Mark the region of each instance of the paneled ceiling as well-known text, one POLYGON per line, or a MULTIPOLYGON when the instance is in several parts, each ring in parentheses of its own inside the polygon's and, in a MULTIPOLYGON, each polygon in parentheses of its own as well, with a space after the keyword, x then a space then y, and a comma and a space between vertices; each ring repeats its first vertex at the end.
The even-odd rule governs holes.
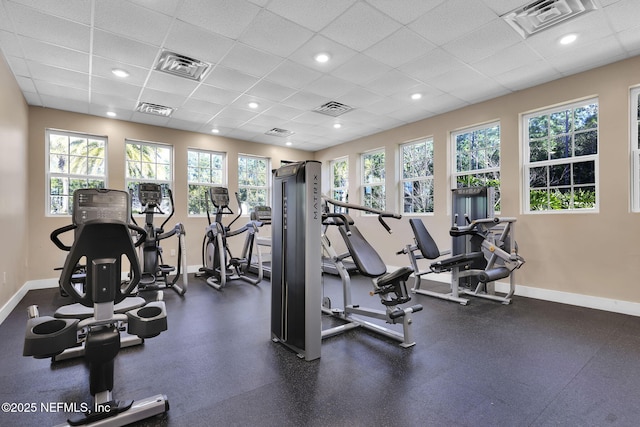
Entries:
MULTIPOLYGON (((118 119, 204 133, 216 130, 219 135, 274 145, 289 143, 295 148, 314 151, 640 54, 640 0, 589 0, 596 8, 525 39, 501 17, 527 4, 527 0, 59 0, 0 0, 0 48, 29 104, 105 117, 109 111, 118 119), (156 70, 156 65, 164 50, 211 64, 201 80, 192 80, 156 70), (169 118, 135 111, 142 102, 174 108, 169 118), (313 110, 332 101, 353 108, 336 118, 313 110), (574 43, 562 46, 558 39, 571 32, 578 36, 574 43), (323 64, 313 58, 320 52, 330 56, 323 64), (126 70, 128 77, 116 77, 114 69, 126 70), (265 134, 275 128, 276 136, 265 134)), ((582 3, 587 0, 553 0, 561 5, 582 3)), ((554 4, 540 18, 552 17, 554 4)))

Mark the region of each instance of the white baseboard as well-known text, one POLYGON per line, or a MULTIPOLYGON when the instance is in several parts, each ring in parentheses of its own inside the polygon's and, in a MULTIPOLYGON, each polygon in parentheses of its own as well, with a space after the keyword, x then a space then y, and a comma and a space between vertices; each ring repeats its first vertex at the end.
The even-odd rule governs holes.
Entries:
POLYGON ((26 294, 30 290, 52 288, 58 287, 58 281, 57 277, 52 279, 46 279, 27 281, 0 309, 0 324, 4 322, 4 321, 15 308, 26 294))
MULTIPOLYGON (((595 309, 612 312, 635 316, 640 316, 640 303, 612 299, 554 290, 520 285, 516 285, 514 295, 530 298, 595 309)), ((451 273, 432 273, 427 276, 422 278, 435 282, 450 283, 451 279, 451 273)), ((510 284, 502 282, 495 282, 495 291, 502 293, 507 293, 510 284)), ((390 266, 388 271, 392 271, 398 268, 390 266)))

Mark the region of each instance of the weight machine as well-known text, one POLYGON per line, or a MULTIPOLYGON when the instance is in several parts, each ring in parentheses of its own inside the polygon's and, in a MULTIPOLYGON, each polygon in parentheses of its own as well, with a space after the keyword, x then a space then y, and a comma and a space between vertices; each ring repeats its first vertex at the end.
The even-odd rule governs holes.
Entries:
MULTIPOLYGON (((140 183, 138 187, 138 198, 142 207, 140 214, 145 214, 145 222, 144 229, 146 233, 146 237, 141 249, 142 273, 138 287, 138 291, 153 290, 165 288, 171 288, 182 296, 186 293, 188 285, 185 236, 186 232, 182 223, 177 223, 174 228, 167 232, 163 232, 165 225, 174 214, 174 203, 171 189, 166 189, 170 203, 170 213, 159 228, 154 227, 153 221, 156 214, 164 214, 160 207, 162 199, 162 188, 160 184, 154 183, 140 183), (176 267, 164 264, 160 241, 176 235, 179 241, 178 252, 178 264, 177 271, 173 279, 169 280, 168 275, 177 269, 176 267), (176 284, 182 272, 182 285, 176 284)), ((132 214, 131 219, 133 223, 138 225, 132 214)))
POLYGON ((400 215, 363 206, 342 202, 323 196, 323 232, 321 236, 322 248, 328 258, 333 262, 342 282, 342 306, 334 309, 328 297, 323 298, 322 312, 339 319, 347 323, 321 331, 324 338, 336 335, 358 327, 364 328, 400 342, 400 346, 407 348, 415 345, 412 332, 412 314, 424 308, 419 304, 407 307, 400 306, 412 300, 406 289, 406 282, 414 270, 410 267, 403 267, 393 272, 387 272, 386 266, 376 251, 362 235, 349 214, 329 212, 328 205, 332 205, 377 215, 379 221, 388 233, 393 232, 383 218, 401 219, 400 215), (351 258, 361 274, 372 279, 373 290, 369 294, 379 296, 380 302, 386 309, 382 310, 363 307, 352 302, 350 275, 344 263, 345 258, 351 258), (337 226, 347 248, 347 252, 339 255, 329 240, 326 232, 329 226, 337 226), (402 333, 363 319, 365 317, 382 320, 389 324, 402 324, 403 329, 402 333))
POLYGON ((207 275, 206 283, 218 290, 224 288, 227 282, 234 280, 242 280, 253 285, 257 285, 263 280, 263 270, 261 253, 256 243, 256 237, 262 222, 255 220, 251 220, 241 228, 232 231, 231 226, 242 216, 242 208, 238 193, 235 194, 238 205, 238 214, 227 227, 222 222, 224 215, 234 213, 229 207, 229 193, 226 187, 209 187, 209 198, 214 208, 214 219, 212 223, 207 202, 207 216, 209 225, 206 229, 203 240, 202 255, 203 266, 200 270, 202 274, 207 275), (244 234, 246 232, 246 236, 242 252, 240 257, 233 257, 226 239, 244 234), (257 258, 257 277, 251 277, 247 274, 254 254, 257 258))

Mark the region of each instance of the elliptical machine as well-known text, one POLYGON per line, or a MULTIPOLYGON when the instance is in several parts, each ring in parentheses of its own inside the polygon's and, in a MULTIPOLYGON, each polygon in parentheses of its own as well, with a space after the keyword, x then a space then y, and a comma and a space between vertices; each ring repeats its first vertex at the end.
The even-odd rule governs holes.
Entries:
POLYGON ((202 249, 202 259, 203 267, 199 270, 207 276, 206 283, 218 290, 222 289, 229 280, 242 280, 253 285, 257 285, 263 280, 263 264, 260 250, 256 243, 256 235, 263 222, 256 220, 251 220, 241 228, 232 231, 231 226, 242 216, 242 208, 238 193, 235 194, 238 205, 238 214, 227 227, 222 223, 223 215, 234 214, 229 207, 229 196, 227 187, 209 187, 209 198, 214 208, 214 222, 212 222, 207 202, 207 217, 209 224, 205 232, 202 249), (242 252, 241 257, 233 257, 227 243, 227 238, 243 234, 247 232, 242 252), (257 264, 257 277, 251 277, 247 275, 255 251, 257 258, 257 263, 253 262, 254 268, 257 264))
MULTIPOLYGON (((166 189, 170 202, 170 213, 159 228, 153 227, 154 214, 164 214, 160 207, 162 196, 162 188, 160 184, 154 183, 139 183, 138 196, 142 209, 141 214, 145 214, 145 222, 144 229, 146 233, 146 238, 142 247, 141 255, 142 263, 142 274, 138 287, 138 291, 153 290, 165 288, 171 288, 181 296, 185 294, 188 287, 185 239, 186 232, 182 223, 178 223, 168 232, 164 232, 165 225, 174 214, 174 203, 171 189, 166 189), (164 264, 160 241, 176 235, 179 239, 178 254, 178 262, 177 271, 173 279, 169 280, 168 275, 176 270, 176 267, 164 264), (176 284, 182 272, 182 285, 176 284)), ((131 219, 136 226, 137 224, 132 214, 131 219)))

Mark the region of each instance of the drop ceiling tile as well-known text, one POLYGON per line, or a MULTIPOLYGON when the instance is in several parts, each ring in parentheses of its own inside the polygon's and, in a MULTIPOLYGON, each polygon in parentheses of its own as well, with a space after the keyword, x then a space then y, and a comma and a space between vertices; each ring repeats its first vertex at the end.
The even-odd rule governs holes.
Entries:
POLYGON ((296 124, 291 128, 300 130, 305 129, 300 125, 318 125, 324 123, 332 122, 334 119, 333 117, 311 111, 307 111, 296 117, 292 122, 296 124))
POLYGON ((289 120, 293 119, 301 114, 305 112, 305 110, 298 109, 281 104, 276 104, 265 111, 265 115, 272 117, 276 117, 283 120, 289 120))
POLYGON ((320 31, 351 6, 356 0, 325 0, 321 1, 315 0, 297 0, 293 2, 289 0, 273 0, 268 3, 267 9, 316 32, 320 31))
POLYGON ((640 23, 638 19, 640 15, 640 3, 636 0, 621 0, 605 7, 603 12, 607 15, 608 20, 615 31, 618 32, 638 27, 640 23))
POLYGON ((23 92, 23 95, 28 105, 35 106, 43 106, 43 104, 40 97, 37 93, 27 92, 23 92))
POLYGON ((458 68, 450 70, 445 74, 441 75, 430 80, 430 85, 446 93, 450 93, 458 88, 462 85, 469 86, 483 82, 487 78, 475 70, 467 66, 462 66, 458 68))
POLYGON ((477 29, 451 42, 442 45, 443 49, 467 63, 471 63, 490 56, 508 47, 522 42, 522 39, 503 19, 497 18, 477 29))
POLYGON ((289 130, 284 127, 288 119, 283 117, 268 115, 270 110, 258 115, 251 119, 248 123, 249 123, 255 126, 260 126, 261 129, 264 129, 260 132, 265 132, 276 127, 282 129, 289 130))
POLYGON ((7 56, 5 58, 11 69, 15 77, 25 76, 29 78, 30 74, 27 63, 22 57, 7 56))
POLYGON ((79 89, 88 90, 89 88, 89 75, 70 70, 50 66, 30 61, 26 61, 33 79, 61 86, 68 86, 79 89))
POLYGON ((428 84, 434 77, 447 73, 452 70, 459 68, 464 65, 460 60, 451 54, 443 50, 438 48, 419 58, 409 62, 398 68, 398 70, 403 72, 410 76, 428 84))
POLYGON ((187 97, 194 91, 199 84, 199 82, 155 70, 150 72, 149 77, 145 86, 147 88, 154 89, 168 93, 178 94, 187 97))
POLYGON ((303 45, 297 51, 290 55, 288 59, 311 69, 324 73, 330 72, 344 63, 358 53, 356 51, 327 38, 321 35, 316 35, 303 45), (325 63, 318 63, 314 58, 319 53, 326 53, 330 55, 330 60, 325 63))
POLYGON ((247 91, 247 94, 267 99, 271 101, 278 102, 283 100, 295 93, 297 89, 280 85, 281 84, 274 83, 267 80, 261 80, 247 91))
POLYGON ((495 19, 497 15, 481 2, 477 1, 459 0, 447 0, 410 24, 409 28, 433 43, 437 45, 441 45, 457 38, 495 19))
POLYGON ((91 21, 91 2, 87 2, 86 0, 77 0, 53 1, 55 2, 36 0, 11 0, 11 2, 34 8, 51 15, 87 25, 90 25, 91 21))
POLYGON ((285 86, 293 88, 300 89, 322 76, 322 73, 317 71, 290 61, 284 61, 268 74, 265 79, 279 84, 285 86))
POLYGON ((406 105, 406 101, 402 101, 388 97, 374 103, 366 107, 366 110, 374 114, 384 115, 397 110, 401 108, 406 105))
POLYGON ((3 54, 4 54, 5 58, 10 56, 17 57, 23 57, 23 53, 19 43, 16 35, 11 32, 0 30, 0 47, 3 54))
POLYGON ((498 83, 488 78, 484 78, 466 84, 462 84, 449 92, 449 94, 471 104, 476 103, 499 96, 505 95, 512 92, 498 83))
POLYGON ((20 88, 23 92, 36 92, 36 89, 33 80, 30 78, 22 76, 16 76, 16 80, 20 88))
POLYGON ((529 0, 482 0, 485 4, 499 16, 501 16, 509 12, 521 7, 526 4, 530 2, 529 0))
POLYGON ((176 53, 213 64, 219 62, 229 51, 233 45, 233 40, 211 32, 204 29, 179 20, 175 20, 168 35, 163 47, 176 53))
POLYGON ((72 99, 64 98, 57 96, 41 95, 42 103, 43 107, 85 114, 89 114, 89 104, 85 101, 81 101, 72 99))
POLYGON ((445 93, 444 94, 431 98, 427 99, 424 105, 424 109, 428 111, 441 112, 445 112, 465 107, 470 104, 469 103, 449 94, 445 93))
POLYGON ((103 31, 95 30, 94 37, 93 54, 100 57, 107 58, 118 61, 125 64, 130 64, 142 67, 152 67, 159 51, 158 47, 136 41, 103 31))
POLYGON ((250 3, 245 0, 236 0, 232 1, 224 0, 184 0, 178 11, 177 16, 181 20, 233 39, 237 39, 247 28, 261 9, 254 4, 250 3))
POLYGON ((515 91, 527 88, 531 85, 535 85, 550 81, 563 76, 556 70, 545 60, 539 59, 538 60, 502 73, 493 77, 494 80, 503 86, 515 91))
MULTIPOLYGON (((128 0, 130 1, 144 7, 146 7, 164 14, 171 16, 175 15, 178 7, 183 0, 128 0)), ((75 0, 78 1, 85 1, 83 0, 75 0)))
POLYGON ((196 122, 201 124, 206 122, 210 120, 213 116, 212 114, 208 114, 202 111, 195 111, 186 109, 182 107, 174 111, 171 116, 171 120, 176 119, 184 121, 196 122))
POLYGON ((547 62, 563 74, 567 75, 602 65, 611 61, 612 57, 617 57, 618 61, 625 57, 625 53, 618 40, 614 35, 590 44, 586 44, 577 49, 568 50, 559 55, 553 56, 546 58, 547 62))
POLYGON ((336 69, 331 73, 332 75, 356 84, 359 85, 363 85, 383 76, 386 73, 391 71, 393 69, 388 65, 384 64, 364 54, 358 54, 336 69))
POLYGON ((122 81, 116 81, 112 79, 107 79, 95 76, 91 79, 91 87, 93 92, 104 94, 117 94, 117 96, 130 99, 137 99, 143 87, 128 84, 122 81))
POLYGON ((401 2, 395 2, 387 0, 368 0, 366 1, 379 10, 405 25, 413 21, 418 17, 423 15, 442 3, 447 0, 404 0, 401 2))
POLYGON ((384 99, 384 97, 379 94, 366 89, 362 87, 355 87, 346 93, 336 98, 335 100, 341 103, 351 106, 355 108, 361 108, 375 103, 384 99))
POLYGON ((268 109, 276 103, 259 97, 246 94, 243 94, 235 100, 230 105, 238 109, 242 109, 251 112, 254 116, 263 112, 268 109), (249 103, 251 103, 254 102, 258 104, 257 108, 253 108, 249 107, 249 103))
POLYGON ((14 26, 11 21, 9 12, 7 10, 4 2, 0 2, 0 29, 1 31, 5 31, 13 33, 14 31, 14 26))
POLYGON ((172 117, 167 123, 167 127, 193 132, 198 132, 202 126, 201 122, 197 122, 186 120, 176 118, 172 117))
POLYGON ((138 99, 142 102, 147 102, 151 103, 165 106, 173 108, 178 108, 184 103, 186 99, 186 95, 179 95, 165 92, 148 88, 144 88, 138 99))
POLYGON ((325 75, 306 86, 305 91, 330 98, 335 98, 344 94, 350 90, 353 86, 352 84, 346 81, 330 75, 325 75))
POLYGON ((321 34, 329 38, 358 51, 363 51, 386 37, 400 28, 400 24, 372 7, 363 2, 358 2, 340 16, 330 23, 326 28, 321 31, 321 34))
POLYGON ((248 75, 244 73, 221 66, 216 66, 205 78, 204 83, 229 91, 236 92, 244 92, 255 84, 259 79, 253 76, 248 75))
POLYGON ((638 51, 640 48, 640 32, 636 29, 632 29, 624 31, 618 33, 617 36, 625 50, 631 53, 638 51))
POLYGON ((184 109, 189 111, 198 112, 207 115, 211 118, 220 112, 224 107, 223 105, 219 104, 209 101, 202 100, 191 97, 184 103, 181 109, 184 109))
POLYGON ((248 111, 247 109, 243 109, 229 106, 223 109, 220 113, 215 116, 215 121, 222 120, 235 120, 239 121, 239 124, 235 125, 235 127, 250 120, 258 114, 256 112, 248 111))
POLYGON ((224 105, 232 102, 241 95, 242 92, 223 89, 205 84, 201 84, 195 91, 192 95, 191 99, 197 99, 215 103, 217 104, 224 105))
POLYGON ((12 16, 12 20, 16 32, 23 35, 50 43, 77 50, 88 53, 90 46, 90 27, 64 19, 52 16, 12 2, 5 2, 8 11, 12 16))
POLYGON ((405 63, 424 55, 435 48, 435 45, 429 42, 414 32, 405 28, 402 28, 363 52, 367 55, 394 68, 397 68, 405 63))
POLYGON ((260 78, 264 76, 273 70, 282 62, 282 58, 256 49, 241 43, 236 43, 226 56, 220 61, 220 65, 231 69, 240 71, 246 74, 260 78))
POLYGON ((523 41, 499 51, 492 55, 479 61, 469 64, 476 70, 486 75, 498 75, 527 64, 537 62, 542 58, 523 41))
POLYGON ((266 10, 262 10, 256 17, 244 33, 240 36, 239 41, 269 53, 282 57, 286 57, 291 54, 313 36, 313 32, 295 23, 266 10))
POLYGON ((19 40, 26 58, 37 58, 37 62, 57 67, 89 74, 89 55, 90 54, 50 44, 22 36, 19 36, 19 40))
MULTIPOLYGON (((137 106, 137 98, 127 98, 115 93, 104 93, 92 92, 91 97, 92 109, 101 108, 117 109, 121 112, 124 111, 133 112, 137 106)), ((121 114, 118 116, 122 118, 121 114)))
POLYGON ((62 99, 68 99, 88 103, 89 97, 89 90, 81 89, 74 87, 54 84, 40 80, 33 80, 34 84, 38 93, 42 96, 58 97, 62 99))
POLYGON ((170 119, 166 117, 159 116, 150 114, 142 113, 135 111, 132 115, 132 120, 138 123, 148 124, 150 125, 157 126, 166 127, 170 119))
POLYGON ((157 46, 161 45, 166 35, 172 21, 169 16, 132 4, 124 0, 111 0, 109 1, 100 1, 96 2, 95 23, 96 28, 108 31, 117 34, 127 34, 127 37, 135 40, 157 46))
POLYGON ((133 110, 114 107, 107 107, 103 105, 89 105, 89 114, 108 118, 120 120, 130 120, 133 114, 133 110), (106 115, 107 112, 112 112, 116 114, 115 118, 106 115))
POLYGON ((379 94, 390 96, 399 91, 409 90, 412 87, 419 85, 421 82, 397 70, 393 70, 372 82, 367 86, 379 94))

